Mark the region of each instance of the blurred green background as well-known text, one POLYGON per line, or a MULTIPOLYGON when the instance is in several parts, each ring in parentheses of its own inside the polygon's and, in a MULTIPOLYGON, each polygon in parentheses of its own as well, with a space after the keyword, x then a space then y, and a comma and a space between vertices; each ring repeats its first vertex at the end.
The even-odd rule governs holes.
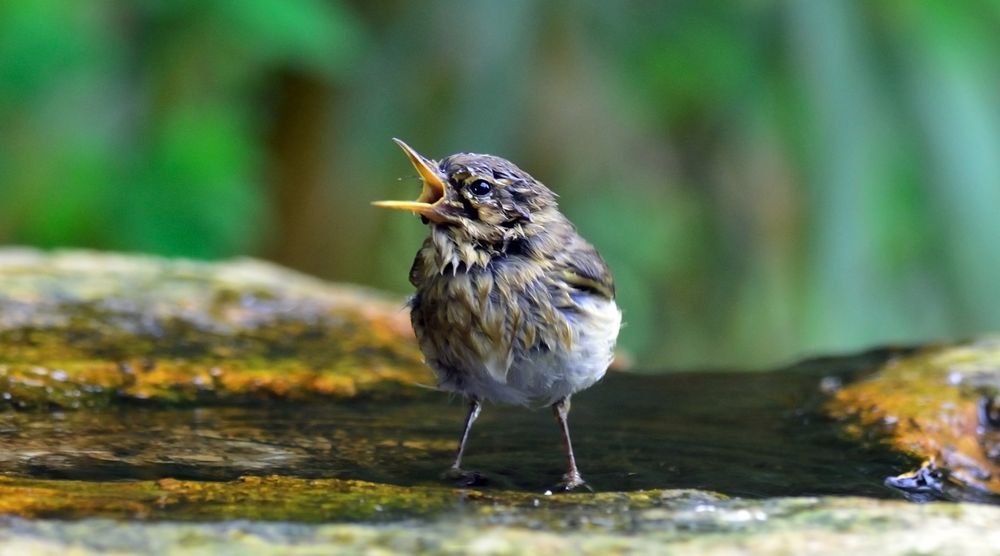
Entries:
POLYGON ((407 268, 425 232, 416 218, 367 206, 374 199, 416 197, 419 182, 390 137, 400 137, 433 158, 459 151, 487 152, 510 158, 561 194, 564 211, 605 255, 615 272, 627 323, 621 342, 645 368, 717 366, 755 367, 819 352, 850 350, 881 343, 964 336, 1000 326, 1000 1, 595 1, 496 0, 439 2, 294 0, 25 0, 0 2, 0 244, 91 247, 213 259, 244 254, 266 258, 316 275, 407 293, 407 268))

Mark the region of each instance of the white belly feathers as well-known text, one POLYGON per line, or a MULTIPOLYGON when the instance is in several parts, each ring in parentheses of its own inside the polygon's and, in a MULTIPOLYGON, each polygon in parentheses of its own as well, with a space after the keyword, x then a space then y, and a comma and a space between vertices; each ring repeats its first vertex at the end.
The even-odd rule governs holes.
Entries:
POLYGON ((511 354, 509 367, 506 374, 493 372, 484 365, 474 365, 459 376, 436 369, 441 389, 475 396, 483 400, 520 405, 540 402, 548 405, 589 387, 603 377, 614 356, 614 348, 621 323, 621 313, 614 301, 591 295, 581 295, 576 298, 576 311, 566 311, 572 333, 572 342, 568 349, 533 350, 511 354))

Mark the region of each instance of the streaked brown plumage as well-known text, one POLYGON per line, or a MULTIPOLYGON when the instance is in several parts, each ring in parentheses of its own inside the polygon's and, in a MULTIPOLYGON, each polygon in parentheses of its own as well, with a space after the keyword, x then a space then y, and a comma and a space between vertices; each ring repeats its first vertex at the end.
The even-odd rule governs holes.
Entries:
POLYGON ((452 155, 437 162, 425 158, 397 140, 421 175, 424 186, 416 202, 382 201, 375 205, 418 213, 432 231, 417 254, 409 276, 417 291, 411 302, 411 321, 428 365, 437 373, 441 389, 463 393, 470 399, 470 407, 452 474, 465 476, 459 467, 469 429, 479 413, 482 399, 520 405, 540 401, 551 405, 563 431, 570 466, 561 486, 569 490, 584 484, 575 464, 566 423, 571 395, 599 381, 610 363, 621 317, 614 300, 614 284, 609 269, 595 249, 579 236, 573 225, 558 211, 555 194, 514 164, 497 156, 464 153, 452 155))

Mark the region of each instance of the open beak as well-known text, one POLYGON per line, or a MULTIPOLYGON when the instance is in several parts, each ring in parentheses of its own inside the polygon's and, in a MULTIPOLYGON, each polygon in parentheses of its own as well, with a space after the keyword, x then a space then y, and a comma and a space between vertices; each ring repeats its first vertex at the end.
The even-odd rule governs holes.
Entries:
POLYGON ((437 213, 438 203, 445 197, 445 183, 436 171, 432 162, 421 155, 401 140, 392 139, 400 146, 422 178, 423 182, 422 190, 418 198, 414 201, 378 201, 372 202, 373 206, 402 210, 407 210, 436 222, 443 221, 441 215, 437 213))

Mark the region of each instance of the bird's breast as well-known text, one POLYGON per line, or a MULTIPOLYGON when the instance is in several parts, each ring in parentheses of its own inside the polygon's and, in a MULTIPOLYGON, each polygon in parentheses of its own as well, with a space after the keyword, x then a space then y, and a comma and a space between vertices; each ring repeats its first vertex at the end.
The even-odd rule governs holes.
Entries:
POLYGON ((428 362, 445 367, 480 368, 499 380, 504 380, 512 362, 516 359, 534 351, 571 350, 573 341, 571 322, 555 301, 550 287, 540 272, 532 272, 515 265, 496 264, 486 268, 429 277, 418 289, 412 305, 412 319, 415 331, 428 362))

